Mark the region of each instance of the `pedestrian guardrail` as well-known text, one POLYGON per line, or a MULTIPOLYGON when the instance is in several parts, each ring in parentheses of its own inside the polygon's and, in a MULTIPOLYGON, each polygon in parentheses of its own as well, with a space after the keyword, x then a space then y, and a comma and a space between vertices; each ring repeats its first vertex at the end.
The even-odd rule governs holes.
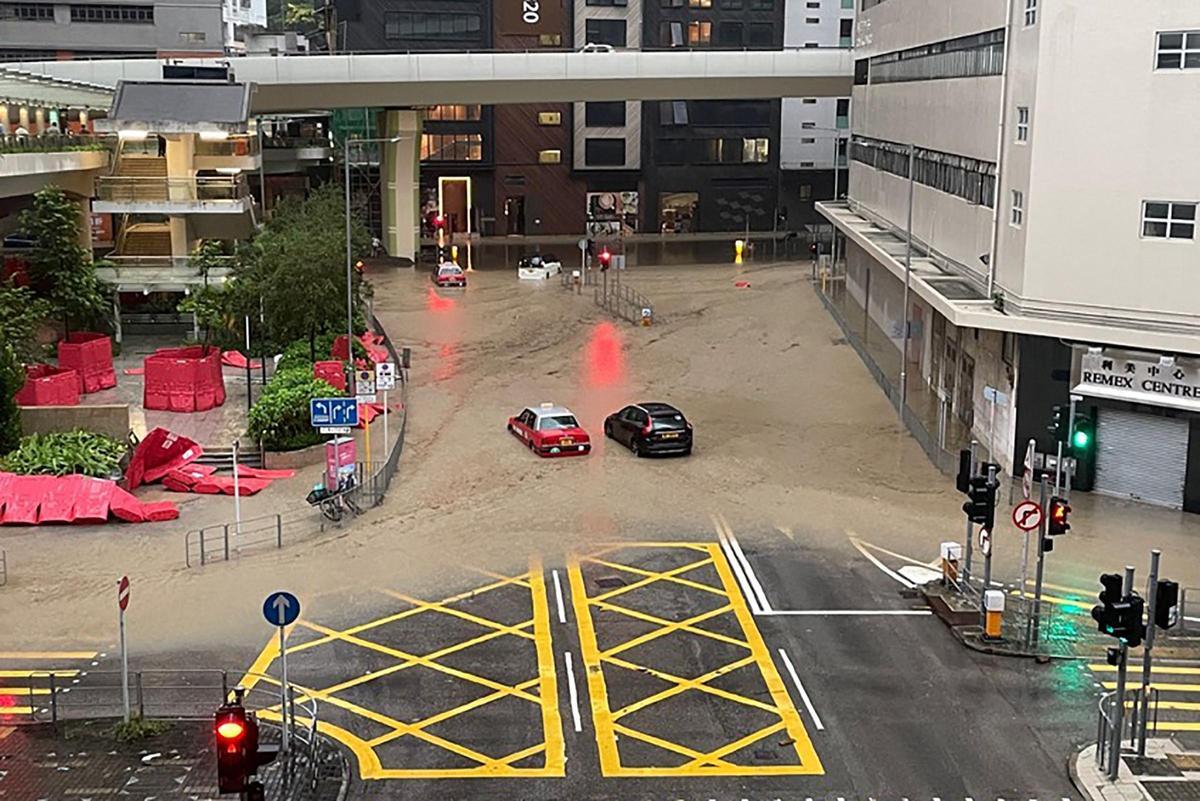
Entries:
POLYGON ((6 551, 0 547, 0 587, 7 585, 7 562, 6 551))
POLYGON ((600 283, 594 288, 594 302, 617 318, 636 324, 648 319, 653 319, 653 305, 650 300, 627 284, 622 284, 619 278, 610 280, 606 271, 602 276, 600 283))

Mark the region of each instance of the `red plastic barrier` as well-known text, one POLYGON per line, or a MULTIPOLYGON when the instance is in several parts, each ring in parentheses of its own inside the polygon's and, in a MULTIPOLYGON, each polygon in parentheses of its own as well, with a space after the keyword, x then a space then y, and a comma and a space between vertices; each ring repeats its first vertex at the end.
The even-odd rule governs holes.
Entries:
POLYGON ((25 365, 26 382, 14 397, 19 406, 68 406, 79 405, 80 379, 75 371, 44 364, 25 365))
POLYGON ((206 355, 201 345, 195 347, 161 349, 145 359, 144 408, 182 412, 204 411, 222 405, 226 399, 219 351, 211 347, 206 355))
POLYGON ((82 488, 81 480, 85 477, 77 475, 60 476, 47 485, 41 500, 38 519, 39 524, 60 524, 71 523, 75 521, 74 508, 78 491, 82 488))
MULTIPOLYGON (((221 361, 224 366, 246 369, 247 365, 247 359, 240 351, 230 350, 222 353, 221 361)), ((261 360, 255 359, 249 362, 250 369, 259 369, 262 365, 261 360)))
POLYGON ((210 465, 189 465, 189 466, 173 470, 167 474, 162 479, 164 486, 169 482, 176 484, 181 484, 185 487, 185 491, 189 491, 194 484, 216 472, 216 466, 210 465))
MULTIPOLYGON (((386 348, 381 345, 382 337, 367 332, 357 338, 366 351, 372 363, 386 362, 389 356, 386 348)), ((344 361, 348 358, 347 335, 340 335, 335 339, 330 353, 334 358, 344 361)))
POLYGON ((80 487, 77 493, 74 509, 74 522, 78 524, 99 524, 107 522, 108 518, 111 497, 116 486, 111 480, 88 477, 81 477, 80 487))
MULTIPOLYGON (((225 494, 234 495, 234 480, 232 476, 210 476, 196 483, 192 488, 194 492, 202 494, 225 494)), ((271 481, 267 479, 247 478, 238 478, 238 495, 243 496, 254 495, 269 486, 271 481)))
POLYGON ((36 525, 38 521, 38 510, 42 499, 51 484, 58 480, 54 476, 11 476, 7 483, 7 499, 3 517, 0 521, 2 525, 36 525))
POLYGON ((143 483, 153 483, 172 471, 190 463, 202 455, 202 448, 192 440, 158 427, 149 432, 136 448, 126 472, 126 483, 129 490, 135 489, 143 483))
POLYGON ((136 523, 145 521, 144 504, 128 492, 114 485, 114 487, 110 501, 110 509, 113 516, 122 521, 136 523))
POLYGON ((9 482, 13 475, 9 473, 0 473, 0 520, 2 520, 4 510, 8 496, 9 482))
POLYGON ((236 469, 237 474, 241 477, 247 477, 259 479, 275 480, 291 478, 295 476, 296 471, 288 469, 277 469, 273 470, 267 469, 255 468, 244 465, 239 465, 236 469))
POLYGON ((313 374, 315 378, 323 380, 340 391, 345 392, 347 388, 346 375, 343 362, 339 361, 319 361, 314 364, 313 374))
POLYGON ((158 522, 178 519, 180 514, 177 506, 173 503, 169 501, 160 501, 156 502, 147 502, 142 504, 142 510, 145 520, 149 522, 158 522))
POLYGON ((168 491, 184 493, 189 493, 193 491, 194 482, 181 481, 176 477, 179 473, 173 472, 162 479, 162 486, 168 491))
POLYGON ((58 357, 60 366, 75 370, 78 375, 80 391, 84 393, 91 393, 117 386, 113 360, 111 338, 104 334, 89 332, 74 332, 58 343, 58 357))

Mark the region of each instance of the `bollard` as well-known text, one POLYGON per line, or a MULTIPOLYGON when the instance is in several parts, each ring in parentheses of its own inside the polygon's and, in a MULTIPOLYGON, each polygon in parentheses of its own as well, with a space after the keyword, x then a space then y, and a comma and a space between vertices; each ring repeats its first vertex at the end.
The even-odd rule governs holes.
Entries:
POLYGON ((960 543, 952 541, 948 541, 940 543, 940 552, 943 584, 958 584, 958 568, 962 552, 962 547, 960 543))
POLYGON ((745 240, 739 239, 734 242, 735 248, 735 264, 743 264, 743 255, 745 247, 745 240))
POLYGON ((653 321, 653 310, 649 307, 643 307, 641 310, 641 325, 644 327, 648 327, 652 325, 653 321))
POLYGON ((985 624, 984 639, 991 640, 999 640, 1001 636, 1001 626, 1003 613, 1005 605, 1005 596, 1002 590, 986 590, 984 594, 985 624))

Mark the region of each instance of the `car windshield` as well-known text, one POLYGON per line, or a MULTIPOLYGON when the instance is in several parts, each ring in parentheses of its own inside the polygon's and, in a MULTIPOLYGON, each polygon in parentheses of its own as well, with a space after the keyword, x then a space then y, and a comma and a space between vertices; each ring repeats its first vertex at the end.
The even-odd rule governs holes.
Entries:
POLYGON ((549 430, 575 428, 578 424, 574 416, 570 415, 557 415, 559 416, 546 417, 540 418, 539 427, 540 430, 549 430))
POLYGON ((439 271, 442 274, 456 274, 461 273, 461 268, 454 266, 442 266, 439 271))

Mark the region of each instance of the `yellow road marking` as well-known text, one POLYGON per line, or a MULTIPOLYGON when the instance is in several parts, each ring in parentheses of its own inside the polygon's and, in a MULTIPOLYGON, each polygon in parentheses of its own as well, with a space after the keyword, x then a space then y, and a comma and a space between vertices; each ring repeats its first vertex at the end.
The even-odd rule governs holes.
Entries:
POLYGON ((1200 722, 1159 721, 1152 725, 1153 730, 1158 731, 1200 731, 1200 722))
POLYGON ((30 707, 24 706, 19 707, 15 706, 8 707, 4 706, 0 706, 0 716, 27 715, 31 715, 34 713, 34 709, 30 707))
MULTIPOLYGON (((1151 687, 1162 692, 1200 692, 1200 684, 1174 683, 1168 683, 1152 682, 1151 687)), ((1101 682, 1102 686, 1107 689, 1117 689, 1117 682, 1101 682)))
POLYGON ((21 686, 12 686, 6 685, 0 687, 0 697, 11 696, 46 695, 50 694, 49 688, 37 688, 21 686))
MULTIPOLYGON (((678 630, 681 630, 707 637, 710 632, 702 629, 694 628, 696 624, 733 610, 732 606, 727 604, 722 606, 681 621, 666 623, 657 629, 629 640, 602 653, 602 657, 610 657, 649 642, 678 630)), ((722 639, 744 647, 749 647, 746 643, 723 635, 722 639)))
POLYGON ((416 605, 423 606, 428 610, 436 611, 474 623, 483 627, 498 630, 502 632, 530 639, 534 639, 533 635, 519 630, 515 627, 504 625, 440 603, 432 603, 421 601, 405 594, 385 589, 385 593, 400 600, 416 605))
MULTIPOLYGON (((1200 668, 1179 666, 1161 665, 1155 664, 1153 667, 1153 674, 1197 675, 1200 675, 1200 668)), ((1088 668, 1094 672, 1116 672, 1119 668, 1106 664, 1100 663, 1098 664, 1089 664, 1088 668)))
MULTIPOLYGON (((1163 701, 1153 702, 1149 705, 1153 708, 1164 710, 1189 711, 1200 711, 1200 703, 1190 702, 1183 702, 1163 701)), ((1125 703, 1127 708, 1132 708, 1138 703, 1135 701, 1129 701, 1125 703)))
MULTIPOLYGON (((1093 597, 1098 596, 1101 589, 1099 586, 1087 589, 1069 586, 1043 581, 1043 587, 1061 592, 1070 593, 1093 597)), ((1027 586, 1036 586, 1036 579, 1026 579, 1027 586)))
POLYGON ((56 677, 74 677, 80 674, 80 670, 0 670, 0 679, 17 679, 40 678, 47 678, 52 674, 56 677))
POLYGON ((55 659, 70 660, 89 660, 97 656, 97 652, 89 651, 0 651, 0 659, 5 660, 51 660, 55 659))
POLYGON ((719 545, 712 543, 630 543, 608 548, 600 554, 628 548, 689 549, 705 554, 706 558, 679 568, 658 572, 598 559, 594 556, 582 557, 582 561, 643 576, 644 580, 589 598, 579 558, 570 559, 568 570, 586 673, 602 776, 638 777, 736 775, 819 775, 825 772, 777 671, 719 545), (706 754, 649 733, 636 730, 617 722, 621 718, 689 690, 710 694, 773 714, 777 721, 706 754), (690 680, 615 656, 634 646, 625 642, 600 652, 591 607, 615 612, 658 625, 660 630, 634 639, 638 645, 673 631, 684 631, 736 644, 748 650, 749 655, 690 680), (712 563, 720 582, 720 587, 687 580, 687 586, 728 599, 721 609, 681 621, 670 621, 611 602, 619 594, 660 581, 682 584, 681 574, 712 563), (629 670, 641 672, 669 682, 673 686, 615 711, 610 707, 603 667, 604 662, 629 670), (726 757, 776 732, 785 732, 796 753, 799 765, 746 765, 730 763, 726 757), (689 758, 683 765, 629 767, 622 765, 617 743, 617 735, 641 741, 689 758), (755 663, 769 694, 769 702, 708 685, 714 678, 755 663), (694 627, 696 623, 721 614, 732 614, 738 622, 745 641, 694 627))

